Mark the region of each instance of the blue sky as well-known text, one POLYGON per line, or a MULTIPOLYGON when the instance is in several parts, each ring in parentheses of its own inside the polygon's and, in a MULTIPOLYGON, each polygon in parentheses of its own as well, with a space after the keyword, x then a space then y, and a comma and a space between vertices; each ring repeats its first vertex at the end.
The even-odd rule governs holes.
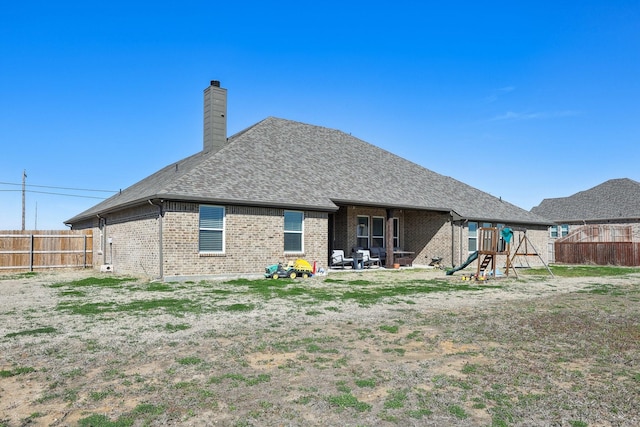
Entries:
POLYGON ((529 210, 545 198, 568 196, 614 178, 640 179, 640 1, 417 2, 400 0, 393 2, 361 1, 203 2, 77 1, 43 2, 28 0, 3 4, 0 16, 0 230, 21 228, 22 172, 26 169, 26 229, 62 229, 64 221, 99 202, 100 198, 127 187, 163 167, 202 149, 202 95, 210 80, 219 80, 228 91, 228 128, 229 136, 267 117, 274 116, 341 130, 439 173, 452 177, 529 210))

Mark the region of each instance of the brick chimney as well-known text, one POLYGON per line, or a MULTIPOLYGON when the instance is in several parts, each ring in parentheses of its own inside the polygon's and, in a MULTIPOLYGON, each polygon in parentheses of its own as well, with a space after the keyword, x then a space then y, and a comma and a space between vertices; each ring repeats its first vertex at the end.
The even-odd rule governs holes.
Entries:
POLYGON ((209 151, 214 152, 219 150, 225 145, 227 138, 227 127, 226 123, 227 103, 227 90, 220 87, 220 81, 213 80, 208 88, 204 89, 204 121, 203 144, 203 151, 209 151))

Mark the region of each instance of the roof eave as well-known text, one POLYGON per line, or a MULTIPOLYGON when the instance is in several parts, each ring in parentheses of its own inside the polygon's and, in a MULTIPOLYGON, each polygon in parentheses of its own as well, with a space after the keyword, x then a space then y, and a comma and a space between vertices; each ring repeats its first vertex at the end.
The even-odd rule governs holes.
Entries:
POLYGON ((564 219, 552 220, 554 224, 562 223, 564 222, 568 223, 581 222, 593 222, 616 221, 640 221, 640 217, 612 217, 608 218, 590 218, 568 219, 564 219))
POLYGON ((332 203, 329 199, 327 204, 318 204, 290 203, 292 202, 283 203, 263 201, 251 201, 239 199, 212 198, 202 197, 185 197, 184 195, 172 194, 158 194, 140 198, 115 206, 83 215, 81 214, 66 221, 63 223, 69 225, 99 216, 107 215, 121 210, 146 204, 152 201, 173 201, 197 203, 209 203, 214 204, 265 207, 314 211, 333 212, 338 211, 338 206, 332 203))
POLYGON ((345 205, 362 206, 375 207, 395 209, 401 209, 422 210, 444 212, 452 212, 452 208, 439 207, 435 207, 412 205, 401 204, 393 203, 379 203, 367 201, 352 200, 346 199, 340 199, 332 198, 331 200, 337 205, 345 205))

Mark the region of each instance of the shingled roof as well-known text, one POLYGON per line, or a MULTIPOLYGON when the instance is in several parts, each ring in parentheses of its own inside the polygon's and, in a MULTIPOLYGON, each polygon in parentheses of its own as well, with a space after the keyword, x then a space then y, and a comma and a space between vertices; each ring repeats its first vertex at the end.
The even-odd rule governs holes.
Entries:
POLYGON ((454 212, 461 217, 471 220, 527 224, 548 224, 547 220, 452 178, 441 175, 341 131, 273 117, 269 117, 253 126, 233 135, 219 151, 203 151, 168 166, 67 221, 72 224, 99 214, 111 212, 155 199, 174 200, 222 204, 234 204, 328 211, 336 211, 339 205, 347 204, 454 212))
POLYGON ((580 192, 568 197, 544 199, 538 206, 532 208, 531 212, 558 223, 565 222, 629 219, 640 219, 640 183, 627 178, 609 180, 593 188, 580 192))

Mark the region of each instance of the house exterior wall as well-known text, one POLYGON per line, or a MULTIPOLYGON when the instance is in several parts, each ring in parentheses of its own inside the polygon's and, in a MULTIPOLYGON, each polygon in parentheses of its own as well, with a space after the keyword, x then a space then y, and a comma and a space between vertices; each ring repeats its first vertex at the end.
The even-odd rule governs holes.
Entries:
MULTIPOLYGON (((348 212, 350 207, 346 206, 341 206, 337 212, 333 216, 334 220, 333 235, 333 245, 330 249, 340 249, 344 250, 346 255, 350 252, 352 247, 356 245, 355 232, 355 225, 354 228, 353 234, 349 234, 349 216, 348 212)), ((352 215, 354 222, 356 218, 352 215)), ((327 253, 327 258, 329 257, 329 253, 327 253)))
POLYGON ((123 210, 107 216, 101 221, 99 220, 94 232, 97 237, 98 250, 102 253, 100 260, 96 267, 103 264, 112 264, 114 273, 156 278, 160 276, 159 259, 160 255, 159 240, 159 207, 151 204, 123 210))
POLYGON ((159 207, 150 205, 137 207, 123 210, 113 214, 100 217, 72 225, 74 230, 78 230, 91 228, 93 232, 93 267, 98 270, 102 265, 109 264, 113 267, 110 271, 120 274, 127 274, 139 277, 160 277, 159 256, 159 228, 158 217, 159 207))
POLYGON ((151 205, 124 210, 115 214, 106 215, 101 219, 74 224, 74 229, 94 228, 94 268, 99 269, 102 264, 112 264, 114 273, 132 275, 137 277, 162 278, 193 276, 263 274, 266 266, 279 262, 286 263, 302 257, 310 262, 317 261, 319 266, 326 266, 327 240, 327 213, 307 211, 304 217, 304 253, 284 254, 284 209, 253 207, 225 206, 225 250, 223 254, 207 254, 199 252, 199 203, 163 202, 163 217, 159 218, 159 207, 151 205), (162 248, 160 248, 160 234, 162 234, 162 248), (160 265, 162 259, 162 272, 160 265))
MULTIPOLYGON (((428 265, 433 257, 443 257, 442 263, 448 266, 461 265, 469 255, 469 235, 467 222, 451 222, 450 214, 442 212, 413 210, 398 210, 393 210, 393 216, 399 218, 400 234, 400 246, 403 250, 415 252, 414 256, 413 265, 418 267, 428 265)), ((515 224, 505 224, 515 230, 524 230, 514 232, 514 240, 511 244, 511 255, 515 251, 525 229, 528 241, 522 243, 519 252, 523 254, 517 257, 518 266, 541 266, 548 262, 547 246, 548 242, 548 230, 546 226, 534 226, 528 225, 524 227, 515 224)), ((358 216, 372 216, 386 217, 386 209, 370 207, 349 206, 340 208, 335 217, 335 231, 337 246, 332 249, 343 249, 348 254, 356 244, 356 229, 358 216)), ((501 269, 506 263, 506 255, 499 255, 497 259, 497 264, 501 269)))
POLYGON ((170 202, 166 204, 163 233, 163 258, 164 276, 247 274, 263 274, 266 266, 280 262, 285 264, 299 258, 326 266, 327 240, 327 213, 321 212, 306 211, 304 216, 303 253, 284 254, 284 210, 274 208, 229 206, 225 206, 225 252, 220 254, 207 254, 199 252, 199 204, 170 202))
POLYGON ((404 250, 415 251, 413 265, 418 266, 422 265, 425 266, 429 264, 434 257, 442 257, 444 265, 452 265, 452 230, 449 214, 440 212, 416 211, 404 211, 404 226, 402 230, 404 237, 404 250))
MULTIPOLYGON (((347 211, 346 222, 346 228, 347 244, 345 248, 345 253, 351 252, 352 248, 357 247, 357 226, 358 222, 357 220, 358 216, 367 216, 370 218, 369 227, 369 236, 371 240, 372 222, 371 217, 382 217, 386 218, 386 210, 382 208, 353 206, 350 206, 347 211)), ((385 232, 386 234, 386 224, 385 226, 385 232)), ((402 220, 399 221, 402 225, 402 220)), ((385 234, 385 239, 388 237, 385 234)))
MULTIPOLYGON (((426 265, 431 261, 431 257, 439 256, 451 258, 451 238, 452 232, 449 220, 450 216, 446 213, 426 211, 393 209, 392 217, 398 218, 399 228, 399 245, 402 250, 415 252, 413 264, 417 266, 426 265)), ((357 217, 362 216, 369 216, 371 228, 371 218, 376 217, 386 218, 387 212, 385 208, 354 206, 342 206, 335 215, 334 227, 335 233, 334 245, 333 249, 342 249, 348 255, 357 244, 357 217)), ((388 238, 385 227, 385 240, 388 238)))
MULTIPOLYGON (((385 208, 354 206, 341 207, 336 216, 336 238, 337 245, 334 249, 343 249, 348 255, 357 245, 357 218, 360 216, 368 216, 370 220, 369 224, 370 232, 369 236, 371 240, 372 217, 382 217, 386 219, 387 212, 385 208)), ((393 216, 399 218, 400 236, 400 247, 404 246, 405 237, 403 233, 404 225, 404 215, 399 211, 394 211, 393 216)), ((386 224, 385 227, 385 242, 387 238, 386 233, 386 224)))
MULTIPOLYGON (((112 264, 115 273, 154 278, 169 278, 201 276, 262 274, 266 266, 279 262, 286 263, 302 258, 321 267, 328 266, 329 241, 329 212, 304 211, 303 253, 284 254, 284 209, 263 207, 225 206, 225 237, 224 254, 199 253, 199 203, 169 201, 163 203, 161 218, 159 207, 151 204, 139 206, 74 225, 74 229, 93 228, 94 269, 104 264, 112 264)), ((469 233, 465 222, 452 223, 449 213, 414 210, 393 210, 393 216, 399 219, 400 246, 403 250, 415 252, 413 266, 425 266, 435 257, 442 257, 444 265, 459 265, 467 259, 469 233)), ((386 217, 386 208, 345 206, 333 214, 334 241, 335 249, 343 249, 348 253, 357 244, 356 229, 358 216, 386 217)), ((517 257, 516 265, 539 266, 548 261, 547 245, 549 241, 548 229, 544 226, 527 228, 528 246, 523 246, 520 251, 534 253, 533 244, 539 256, 517 257)), ((513 255, 522 232, 516 230, 511 248, 513 255)), ((506 260, 498 258, 498 265, 502 267, 506 260)))

